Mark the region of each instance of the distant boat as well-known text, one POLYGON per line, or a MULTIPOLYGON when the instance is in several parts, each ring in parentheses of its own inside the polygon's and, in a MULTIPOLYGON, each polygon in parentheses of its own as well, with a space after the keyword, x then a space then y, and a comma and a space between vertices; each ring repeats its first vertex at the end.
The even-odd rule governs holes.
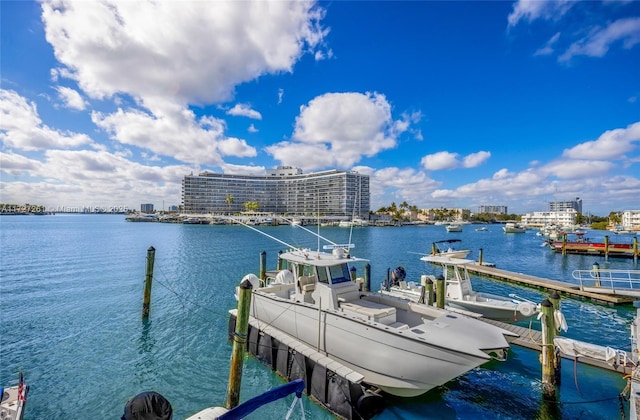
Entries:
POLYGON ((461 232, 463 231, 462 224, 452 223, 445 226, 447 232, 461 232))
POLYGON ((508 222, 502 227, 505 233, 522 233, 526 232, 526 228, 518 223, 514 222, 508 222))
POLYGON ((444 240, 437 241, 432 244, 432 255, 436 255, 449 258, 466 258, 471 252, 471 250, 461 249, 456 249, 455 246, 460 243, 461 243, 461 239, 446 239, 444 240))
POLYGON ((479 227, 475 229, 476 231, 480 232, 484 231, 488 231, 489 230, 485 227, 479 227))

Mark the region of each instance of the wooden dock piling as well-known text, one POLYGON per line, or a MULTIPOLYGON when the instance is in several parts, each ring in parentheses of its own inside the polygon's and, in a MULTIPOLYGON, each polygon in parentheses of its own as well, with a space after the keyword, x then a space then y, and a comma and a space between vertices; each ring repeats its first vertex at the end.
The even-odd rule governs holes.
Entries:
POLYGON ((556 383, 555 360, 555 350, 553 342, 555 335, 555 324, 553 314, 553 305, 547 298, 541 302, 542 322, 542 344, 541 353, 542 375, 542 391, 544 399, 555 399, 556 395, 556 383))
POLYGON ((239 287, 237 320, 233 337, 233 345, 226 404, 225 407, 229 409, 236 407, 239 402, 244 356, 246 348, 249 319, 252 285, 248 280, 243 280, 239 287))
POLYGON ((371 266, 368 262, 364 267, 364 291, 370 291, 371 289, 371 266))
POLYGON ((260 264, 259 268, 260 272, 259 273, 259 277, 262 281, 262 282, 266 281, 266 251, 262 251, 260 254, 260 264))
POLYGON ((155 248, 152 246, 150 246, 147 251, 146 271, 144 288, 143 295, 142 316, 143 320, 148 319, 150 311, 151 295, 153 275, 155 255, 155 248))
POLYGON ((439 276, 436 280, 436 306, 441 309, 443 309, 445 305, 445 281, 444 277, 440 278, 439 276))

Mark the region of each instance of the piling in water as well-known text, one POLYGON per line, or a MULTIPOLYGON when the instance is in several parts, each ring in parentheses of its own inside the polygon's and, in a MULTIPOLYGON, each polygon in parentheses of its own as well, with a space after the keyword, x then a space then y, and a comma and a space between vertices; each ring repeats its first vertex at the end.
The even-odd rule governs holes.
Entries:
POLYGON ((260 268, 259 277, 263 282, 266 281, 266 251, 262 251, 260 254, 260 268))
POLYGON ((147 259, 145 281, 143 294, 142 317, 144 319, 148 319, 150 311, 151 295, 152 284, 154 264, 155 254, 155 249, 153 246, 149 246, 147 253, 147 259))
POLYGON ((542 391, 544 399, 555 399, 556 395, 555 354, 553 340, 555 336, 555 324, 553 314, 553 305, 547 298, 541 302, 542 322, 542 345, 541 352, 542 374, 542 391))
POLYGON ((233 345, 226 404, 225 407, 229 409, 236 407, 239 402, 244 356, 246 348, 249 317, 252 287, 251 283, 247 280, 243 280, 239 288, 237 320, 235 330, 233 337, 233 345))
POLYGON ((483 261, 483 248, 481 248, 479 249, 479 253, 478 264, 481 265, 482 265, 483 261))
MULTIPOLYGON (((560 351, 555 351, 554 347, 554 361, 553 368, 554 370, 555 384, 560 385, 561 383, 561 360, 560 351)), ((549 296, 549 300, 552 304, 554 312, 556 311, 561 312, 561 298, 558 292, 554 290, 549 296)), ((554 336, 561 336, 561 325, 557 325, 555 315, 554 318, 554 336)))
POLYGON ((370 291, 371 289, 371 268, 370 264, 366 263, 364 269, 364 291, 370 291))

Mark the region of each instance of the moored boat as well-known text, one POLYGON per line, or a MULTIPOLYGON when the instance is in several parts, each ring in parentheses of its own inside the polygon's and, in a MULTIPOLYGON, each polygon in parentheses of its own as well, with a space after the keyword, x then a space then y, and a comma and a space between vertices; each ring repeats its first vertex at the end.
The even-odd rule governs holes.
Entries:
POLYGON ((466 258, 471 252, 471 250, 463 249, 456 249, 456 245, 461 243, 461 239, 446 239, 438 241, 432 243, 432 251, 431 255, 438 255, 443 257, 454 258, 466 258))
POLYGON ((518 223, 514 222, 507 222, 502 228, 505 233, 522 233, 526 232, 526 228, 518 223))
POLYGON ((480 292, 473 290, 467 265, 475 262, 468 260, 458 260, 436 256, 420 258, 428 262, 441 265, 443 269, 442 277, 444 277, 446 294, 445 299, 446 304, 452 307, 461 309, 481 314, 483 317, 507 323, 512 323, 528 319, 537 314, 540 310, 539 304, 511 296, 504 296, 480 292))
POLYGON ((3 420, 22 420, 24 415, 24 411, 29 390, 29 386, 25 385, 23 373, 20 371, 18 385, 7 387, 0 387, 0 394, 1 398, 0 405, 0 418, 3 420))
POLYGON ((362 382, 396 396, 409 397, 420 395, 461 375, 493 359, 505 360, 510 340, 518 337, 513 333, 465 316, 398 298, 360 290, 359 284, 350 278, 350 265, 365 260, 351 256, 347 251, 351 246, 335 245, 325 246, 330 252, 295 249, 280 254, 279 258, 288 264, 289 269, 279 271, 275 278, 263 282, 251 273, 242 279, 251 283, 253 289, 250 313, 259 323, 277 330, 315 349, 333 360, 341 363, 363 376, 362 382))

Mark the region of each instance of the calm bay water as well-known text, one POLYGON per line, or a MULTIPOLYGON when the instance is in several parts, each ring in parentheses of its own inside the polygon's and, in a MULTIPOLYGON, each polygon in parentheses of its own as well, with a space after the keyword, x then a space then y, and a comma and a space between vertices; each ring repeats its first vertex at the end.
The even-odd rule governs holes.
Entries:
MULTIPOLYGON (((127 400, 141 391, 154 390, 171 400, 175 419, 182 419, 206 407, 225 404, 231 346, 226 338, 228 310, 236 306, 232 290, 246 273, 258 271, 259 253, 266 250, 269 268, 275 267, 277 252, 284 246, 244 227, 124 222, 124 216, 98 215, 59 215, 51 216, 3 216, 0 220, 0 385, 15 383, 18 370, 23 370, 31 387, 25 419, 119 419, 127 400), (156 252, 150 321, 143 323, 140 315, 147 250, 152 245, 156 252)), ((512 346, 507 363, 492 362, 416 399, 390 399, 390 407, 376 419, 446 419, 621 418, 617 396, 625 386, 621 375, 583 366, 563 360, 560 405, 549 413, 540 398, 540 366, 536 352, 512 346)), ((418 253, 429 253, 432 241, 460 237, 463 247, 473 250, 470 258, 477 259, 481 247, 485 261, 495 262, 499 268, 556 280, 570 281, 573 269, 590 269, 596 260, 602 268, 639 269, 631 260, 558 255, 551 252, 533 232, 505 235, 497 224, 487 232, 477 232, 469 225, 462 234, 446 233, 444 226, 420 226, 396 228, 364 228, 352 230, 353 255, 371 259, 372 285, 376 290, 390 268, 403 265, 410 280, 418 280, 421 273, 437 274, 438 269, 420 261, 418 253)), ((562 307, 570 329, 565 336, 624 350, 630 349, 630 327, 635 311, 630 307, 608 307, 565 298, 562 307)), ((241 401, 283 383, 274 373, 249 356, 244 368, 241 401)), ((502 294, 513 293, 538 302, 547 296, 541 292, 473 276, 474 289, 502 294)), ((317 249, 317 238, 300 229, 285 226, 260 229, 292 245, 317 249)), ((249 418, 284 417, 290 401, 282 401, 256 413, 249 418)), ((349 240, 349 229, 323 228, 320 234, 341 244, 349 240)), ((306 418, 329 419, 333 417, 305 398, 306 418)), ((588 232, 590 237, 601 240, 603 233, 588 232)), ((611 237, 612 241, 630 241, 630 237, 611 237)))

